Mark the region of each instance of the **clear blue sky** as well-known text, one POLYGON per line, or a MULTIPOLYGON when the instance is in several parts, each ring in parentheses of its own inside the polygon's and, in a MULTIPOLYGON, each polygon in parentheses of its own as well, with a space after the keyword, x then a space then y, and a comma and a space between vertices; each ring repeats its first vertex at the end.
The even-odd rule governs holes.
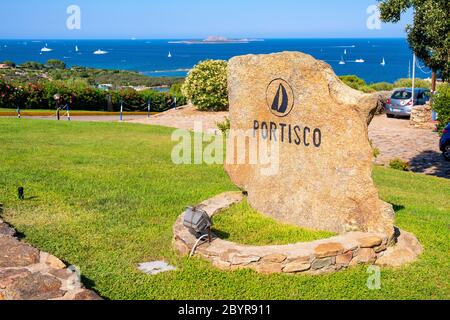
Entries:
POLYGON ((383 24, 381 30, 369 30, 365 24, 369 16, 366 12, 369 5, 377 4, 377 0, 189 0, 34 0, 15 0, 13 1, 2 1, 0 15, 0 38, 35 38, 42 39, 57 38, 61 39, 108 38, 203 38, 210 35, 218 35, 230 37, 287 38, 322 37, 405 37, 405 25, 411 21, 411 13, 407 14, 398 25, 383 24), (73 4, 81 7, 81 30, 70 30, 66 28, 66 21, 69 16, 66 12, 67 7, 73 4))

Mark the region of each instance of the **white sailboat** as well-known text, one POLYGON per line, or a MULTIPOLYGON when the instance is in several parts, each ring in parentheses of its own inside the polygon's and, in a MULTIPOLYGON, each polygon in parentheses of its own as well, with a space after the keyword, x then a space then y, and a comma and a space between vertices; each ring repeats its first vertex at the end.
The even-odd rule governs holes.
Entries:
POLYGON ((75 47, 75 51, 78 52, 79 52, 79 49, 77 45, 75 47))
POLYGON ((169 50, 168 57, 168 58, 172 58, 172 55, 170 51, 169 50))
POLYGON ((347 55, 347 49, 344 50, 344 55, 347 55))
POLYGON ((339 63, 341 65, 345 65, 346 63, 343 57, 341 57, 341 59, 339 63))
POLYGON ((385 58, 383 56, 383 59, 381 63, 382 66, 385 66, 386 64, 385 58))
POLYGON ((48 45, 46 43, 45 48, 44 46, 41 50, 41 52, 50 52, 54 50, 49 48, 48 49, 48 45))
POLYGON ((109 52, 99 49, 93 53, 95 54, 93 55, 104 55, 108 53, 109 52))
POLYGON ((363 59, 358 59, 354 61, 357 63, 365 63, 365 60, 363 59))

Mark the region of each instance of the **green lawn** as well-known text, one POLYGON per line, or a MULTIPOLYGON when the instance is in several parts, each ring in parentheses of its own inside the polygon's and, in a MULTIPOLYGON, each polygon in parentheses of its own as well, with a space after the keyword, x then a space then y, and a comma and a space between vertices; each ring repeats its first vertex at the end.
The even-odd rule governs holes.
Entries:
POLYGON ((237 204, 217 215, 213 218, 214 228, 214 232, 224 239, 241 244, 254 245, 282 245, 300 242, 308 242, 334 236, 336 234, 329 232, 310 230, 280 223, 269 217, 264 216, 251 207, 245 199, 242 203, 237 204))
MULTIPOLYGON (((23 119, 0 119, 0 201, 4 207, 3 217, 25 235, 26 241, 81 268, 86 283, 104 297, 112 299, 396 299, 450 299, 450 276, 450 181, 381 168, 375 168, 374 178, 384 199, 396 205, 398 226, 416 234, 425 248, 425 253, 417 263, 399 270, 382 270, 382 290, 367 290, 367 267, 361 267, 334 274, 316 277, 303 275, 295 276, 280 275, 270 276, 259 275, 251 271, 221 272, 211 267, 209 263, 199 259, 180 258, 171 248, 172 225, 185 206, 197 203, 224 191, 236 190, 221 166, 175 166, 170 160, 173 143, 170 139, 171 129, 121 123, 93 123, 61 122, 23 119), (139 273, 136 268, 137 263, 163 259, 177 266, 178 271, 152 277, 139 273), (26 197, 32 197, 22 202, 17 201, 17 186, 25 186, 26 197)), ((272 236, 281 229, 277 223, 256 216, 243 203, 244 216, 261 224, 264 230, 262 235, 240 239, 244 242, 258 243, 272 236)), ((234 237, 244 228, 235 224, 238 206, 231 209, 228 222, 225 215, 217 218, 220 229, 234 237)), ((303 230, 292 230, 284 232, 280 241, 316 237, 319 233, 303 230)))

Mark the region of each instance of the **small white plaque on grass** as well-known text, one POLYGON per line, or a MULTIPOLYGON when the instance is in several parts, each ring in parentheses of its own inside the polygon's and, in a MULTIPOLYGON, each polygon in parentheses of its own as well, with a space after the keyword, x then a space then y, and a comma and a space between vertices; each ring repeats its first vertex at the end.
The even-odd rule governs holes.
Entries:
POLYGON ((139 264, 139 270, 147 274, 152 275, 156 275, 163 272, 175 271, 176 269, 175 267, 170 265, 163 261, 156 261, 154 262, 148 262, 139 264))

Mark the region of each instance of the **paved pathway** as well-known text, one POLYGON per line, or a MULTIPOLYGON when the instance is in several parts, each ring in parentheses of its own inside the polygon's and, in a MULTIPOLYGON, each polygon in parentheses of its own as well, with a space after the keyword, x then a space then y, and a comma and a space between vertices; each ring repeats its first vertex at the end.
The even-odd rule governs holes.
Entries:
POLYGON ((405 119, 389 119, 384 116, 376 116, 369 128, 369 136, 375 146, 380 150, 381 154, 375 161, 379 164, 388 164, 392 159, 399 158, 409 162, 412 171, 445 178, 450 178, 450 162, 445 160, 439 149, 439 135, 435 132, 429 129, 414 129, 409 126, 409 121, 405 119))
POLYGON ((189 106, 187 107, 182 107, 176 110, 171 110, 154 116, 149 119, 148 118, 134 119, 128 120, 129 122, 136 123, 156 125, 166 126, 188 130, 198 129, 195 131, 219 131, 216 123, 224 122, 230 113, 226 112, 202 112, 195 109, 194 107, 189 106))

